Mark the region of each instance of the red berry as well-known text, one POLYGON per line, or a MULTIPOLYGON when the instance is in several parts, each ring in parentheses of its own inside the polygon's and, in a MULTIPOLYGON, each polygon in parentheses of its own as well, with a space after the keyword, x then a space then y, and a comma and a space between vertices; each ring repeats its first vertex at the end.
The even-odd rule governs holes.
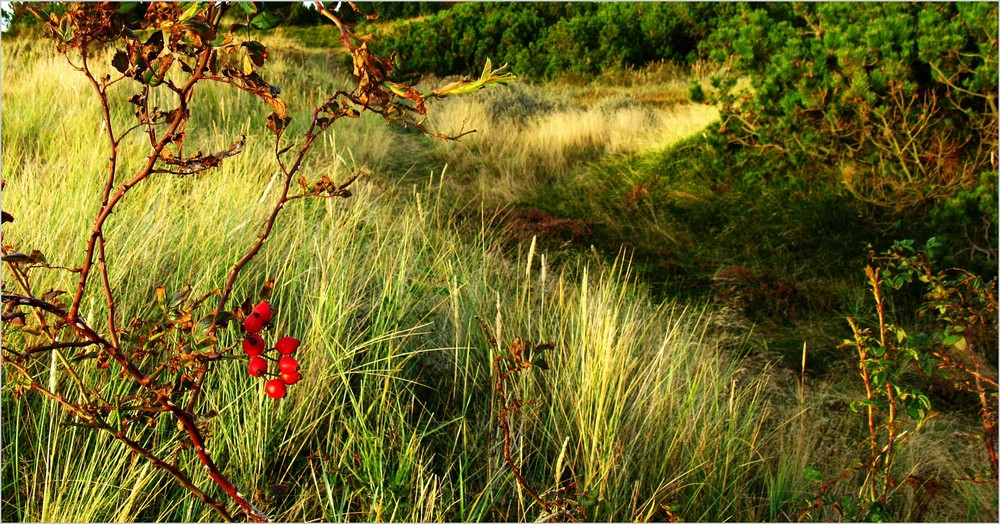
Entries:
POLYGON ((301 375, 298 371, 292 370, 294 371, 282 371, 280 374, 280 380, 284 383, 290 385, 297 383, 301 379, 301 375))
POLYGON ((267 301, 262 301, 253 308, 252 313, 258 314, 261 318, 264 324, 268 323, 272 317, 272 309, 270 305, 267 301))
POLYGON ((265 348, 263 339, 258 335, 254 333, 248 333, 243 340, 243 349, 248 356, 255 357, 261 355, 265 348))
POLYGON ((283 337, 277 341, 276 346, 278 353, 285 355, 290 355, 294 353, 300 345, 299 340, 293 337, 283 337))
POLYGON ((251 358, 248 364, 248 370, 251 375, 255 377, 260 377, 264 375, 267 371, 267 361, 263 358, 259 356, 254 356, 256 357, 251 358))
POLYGON ((278 367, 281 372, 286 372, 297 371, 299 367, 297 360, 293 357, 289 356, 285 356, 280 359, 278 363, 278 367))
POLYGON ((265 387, 265 390, 268 396, 276 399, 285 398, 287 391, 286 385, 281 379, 273 379, 268 381, 265 387))
POLYGON ((263 327, 265 323, 262 316, 259 313, 253 312, 247 316, 244 322, 244 326, 245 330, 251 333, 256 334, 260 332, 263 327))

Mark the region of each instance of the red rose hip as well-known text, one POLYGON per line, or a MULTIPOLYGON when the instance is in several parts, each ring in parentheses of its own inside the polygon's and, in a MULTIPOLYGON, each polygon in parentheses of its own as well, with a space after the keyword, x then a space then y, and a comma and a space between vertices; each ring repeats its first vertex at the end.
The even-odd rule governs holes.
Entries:
POLYGON ((263 358, 259 356, 254 356, 256 357, 251 358, 248 364, 248 370, 251 375, 255 377, 260 377, 264 375, 267 371, 267 361, 263 358))
POLYGON ((255 357, 261 355, 265 348, 264 340, 258 335, 254 333, 249 333, 244 337, 242 345, 244 352, 251 357, 255 357))
POLYGON ((297 371, 282 371, 280 374, 280 381, 287 385, 291 385, 297 383, 301 378, 301 374, 297 371))
POLYGON ((297 360, 293 357, 289 356, 285 356, 280 359, 278 363, 278 367, 280 372, 286 372, 297 371, 299 367, 297 360))
POLYGON ((296 351, 300 343, 299 340, 293 337, 283 337, 277 341, 276 348, 279 354, 284 355, 291 355, 296 351))
POLYGON ((287 391, 286 385, 281 379, 273 379, 268 381, 265 387, 265 390, 268 396, 276 399, 285 398, 287 391))
POLYGON ((264 325, 272 319, 272 309, 270 305, 267 301, 262 301, 253 308, 252 313, 259 315, 264 325))
POLYGON ((244 321, 244 326, 245 330, 253 334, 259 333, 263 327, 265 323, 262 319, 262 317, 259 313, 251 312, 244 321))

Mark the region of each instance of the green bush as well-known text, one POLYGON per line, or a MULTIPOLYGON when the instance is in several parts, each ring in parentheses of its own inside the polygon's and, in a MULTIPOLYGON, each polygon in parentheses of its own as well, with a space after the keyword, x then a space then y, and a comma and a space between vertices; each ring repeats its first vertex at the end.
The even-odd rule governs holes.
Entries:
POLYGON ((694 103, 703 103, 706 99, 706 95, 700 82, 697 79, 693 78, 689 81, 688 88, 690 101, 694 103))
POLYGON ((739 5, 702 44, 702 50, 729 72, 716 80, 723 116, 722 132, 734 144, 754 150, 768 149, 826 179, 829 187, 846 189, 869 215, 887 225, 895 224, 901 235, 951 229, 952 251, 978 253, 980 261, 995 271, 996 256, 997 44, 997 5, 986 3, 935 4, 899 3, 855 4, 841 3, 739 5), (752 88, 741 88, 747 78, 752 88))
POLYGON ((697 58, 698 43, 710 33, 720 14, 733 9, 726 5, 699 3, 528 3, 511 4, 477 3, 460 4, 420 21, 393 28, 379 38, 386 51, 398 52, 406 68, 403 73, 469 74, 487 58, 499 63, 508 63, 514 73, 532 80, 540 80, 562 75, 592 75, 610 67, 639 67, 652 62, 666 60, 684 63, 697 58))

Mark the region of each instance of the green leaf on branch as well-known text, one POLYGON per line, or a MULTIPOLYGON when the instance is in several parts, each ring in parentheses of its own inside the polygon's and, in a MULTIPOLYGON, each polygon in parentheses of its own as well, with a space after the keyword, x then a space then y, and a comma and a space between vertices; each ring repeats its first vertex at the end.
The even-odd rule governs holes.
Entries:
POLYGON ((236 5, 239 6, 246 15, 252 15, 257 13, 257 9, 256 5, 252 2, 236 2, 236 5))
POLYGON ((805 466, 803 469, 803 475, 805 479, 811 481, 815 482, 819 482, 823 480, 823 476, 820 470, 814 467, 810 466, 805 466))
POLYGON ((874 405, 874 402, 870 400, 863 400, 859 401, 853 401, 849 404, 849 408, 854 412, 857 412, 864 408, 874 405))
POLYGON ((169 301, 169 308, 176 308, 186 301, 190 295, 191 291, 190 285, 185 285, 179 289, 172 294, 169 301))
POLYGON ((959 334, 952 334, 941 341, 945 345, 950 346, 961 351, 965 351, 967 347, 966 339, 963 335, 959 334))
POLYGON ((191 2, 189 3, 183 2, 178 5, 183 9, 186 5, 186 9, 178 19, 178 22, 183 22, 195 16, 201 9, 205 4, 202 2, 191 2))
POLYGON ((137 6, 143 2, 122 2, 119 7, 117 11, 118 14, 124 14, 128 13, 133 10, 137 6))
MULTIPOLYGON (((215 39, 210 42, 213 47, 222 47, 227 45, 231 43, 233 39, 233 34, 229 32, 218 33, 215 39)), ((213 60, 214 62, 217 58, 213 52, 213 60)), ((217 69, 213 69, 213 73, 217 72, 217 69)))
POLYGON ((149 68, 145 70, 141 76, 140 81, 153 87, 160 85, 163 81, 166 74, 175 59, 172 55, 167 55, 154 60, 149 64, 149 68))
POLYGON ((252 27, 258 30, 269 30, 279 25, 283 20, 283 16, 274 13, 262 12, 253 18, 250 23, 252 27))
POLYGON ((464 80, 453 82, 432 91, 430 96, 443 97, 454 95, 471 93, 490 85, 508 83, 516 79, 514 75, 502 71, 507 67, 506 64, 497 69, 493 69, 491 60, 487 59, 483 70, 479 79, 475 81, 464 80))

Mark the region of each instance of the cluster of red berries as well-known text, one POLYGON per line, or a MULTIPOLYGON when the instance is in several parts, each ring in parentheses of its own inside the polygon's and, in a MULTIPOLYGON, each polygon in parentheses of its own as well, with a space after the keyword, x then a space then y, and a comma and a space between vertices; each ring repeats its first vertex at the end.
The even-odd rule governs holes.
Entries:
POLYGON ((299 340, 293 337, 283 337, 277 340, 274 348, 267 349, 264 341, 260 334, 261 330, 272 318, 272 309, 267 301, 263 301, 256 305, 244 321, 245 335, 242 344, 244 352, 249 356, 248 370, 251 376, 258 377, 276 377, 267 381, 265 388, 267 395, 276 399, 285 398, 287 391, 287 386, 297 383, 301 378, 298 361, 293 357, 300 344, 299 340), (277 362, 278 373, 270 373, 268 360, 277 362), (272 350, 277 352, 278 357, 273 357, 266 354, 272 350))

